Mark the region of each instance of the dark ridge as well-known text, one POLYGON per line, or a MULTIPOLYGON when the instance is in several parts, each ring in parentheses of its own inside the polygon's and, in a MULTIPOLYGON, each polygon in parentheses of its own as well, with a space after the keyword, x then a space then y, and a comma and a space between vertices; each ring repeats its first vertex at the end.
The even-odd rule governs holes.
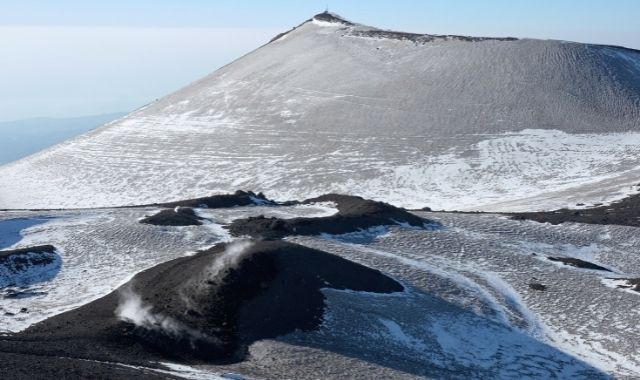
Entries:
POLYGON ((54 277, 59 272, 61 265, 60 258, 56 251, 56 248, 50 245, 44 245, 17 249, 0 251, 0 268, 5 269, 0 276, 0 288, 11 286, 24 286, 39 282, 46 281, 54 277))
POLYGON ((378 271, 325 252, 282 241, 237 242, 246 246, 221 244, 193 256, 176 259, 140 273, 119 290, 91 303, 41 322, 20 333, 12 334, 0 340, 0 352, 27 355, 57 356, 149 366, 156 362, 170 360, 189 363, 227 363, 244 360, 248 344, 260 339, 273 338, 295 331, 312 331, 320 326, 325 307, 322 288, 346 289, 370 292, 387 293, 403 291, 402 285, 378 271), (116 311, 124 299, 133 300, 136 294, 153 316, 151 322, 134 324, 132 319, 116 317, 116 311))
MULTIPOLYGON (((411 41, 418 44, 423 44, 437 40, 445 39, 472 42, 491 41, 489 40, 502 41, 515 41, 519 39, 512 37, 477 37, 454 35, 440 35, 424 34, 401 32, 386 30, 382 30, 374 28, 367 30, 350 29, 347 35, 359 37, 368 37, 386 39, 402 40, 411 41)), ((347 26, 355 26, 357 25, 336 15, 329 12, 324 12, 313 17, 312 19, 340 24, 347 26)))
POLYGON ((201 218, 197 215, 193 209, 186 207, 179 207, 163 210, 153 215, 144 218, 140 220, 140 223, 161 226, 189 226, 202 225, 201 218))
POLYGON ((384 225, 397 225, 401 223, 416 227, 423 227, 434 222, 419 217, 403 209, 381 202, 363 199, 362 197, 334 194, 330 194, 303 201, 304 204, 323 202, 335 202, 338 210, 337 214, 326 217, 313 218, 307 217, 301 217, 288 219, 268 218, 261 216, 234 220, 227 228, 234 236, 248 236, 264 239, 277 239, 292 235, 317 235, 322 233, 333 234, 342 234, 356 232, 373 227, 384 225))
POLYGON ((610 205, 596 205, 595 207, 583 209, 561 209, 553 211, 541 212, 510 213, 506 214, 515 220, 529 220, 556 225, 567 222, 607 225, 619 225, 636 227, 640 227, 640 194, 635 194, 610 205))
POLYGON ((206 208, 228 208, 238 206, 243 206, 256 205, 256 199, 259 203, 268 204, 276 204, 275 202, 270 200, 262 193, 257 194, 251 191, 246 192, 246 191, 239 190, 232 194, 225 194, 199 198, 172 202, 149 205, 146 206, 155 206, 172 208, 180 206, 183 207, 206 208))
POLYGON ((534 290, 541 291, 545 291, 547 288, 547 286, 539 283, 529 283, 529 287, 534 290))
MULTIPOLYGON (((401 32, 371 28, 366 30, 350 29, 347 31, 346 35, 357 37, 365 37, 411 41, 417 44, 423 44, 439 40, 453 40, 470 42, 493 41, 517 41, 519 38, 511 37, 477 37, 457 35, 447 35, 425 34, 401 32)), ((342 25, 346 27, 356 26, 356 24, 329 12, 324 12, 314 16, 310 19, 286 32, 281 33, 272 38, 269 42, 275 41, 290 33, 302 25, 315 20, 329 22, 342 25)))
POLYGON ((495 41, 517 41, 519 38, 509 37, 477 37, 454 35, 441 35, 423 34, 400 32, 375 29, 370 30, 353 30, 349 31, 349 35, 359 37, 365 37, 411 41, 417 44, 424 44, 438 40, 452 40, 470 42, 495 41))
POLYGON ((4 250, 0 251, 0 263, 1 263, 11 257, 22 256, 29 253, 55 253, 56 249, 53 245, 43 245, 41 246, 36 246, 16 249, 8 250, 4 250))
POLYGON ((548 256, 547 258, 552 261, 565 263, 564 264, 580 268, 593 270, 597 270, 611 272, 611 270, 595 264, 582 260, 574 258, 566 257, 556 257, 548 256))

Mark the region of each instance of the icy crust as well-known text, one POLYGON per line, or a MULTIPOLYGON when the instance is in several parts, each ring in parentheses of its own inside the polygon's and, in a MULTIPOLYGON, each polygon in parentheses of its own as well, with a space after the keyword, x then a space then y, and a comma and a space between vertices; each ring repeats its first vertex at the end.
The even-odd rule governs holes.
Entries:
POLYGON ((268 44, 216 72, 109 125, 18 162, 0 168, 0 176, 11 180, 0 181, 0 209, 121 206, 223 194, 243 187, 265 192, 277 200, 298 199, 330 192, 349 193, 412 208, 514 211, 552 210, 580 203, 608 202, 627 193, 640 175, 637 163, 640 124, 640 53, 626 49, 552 41, 527 40, 472 43, 446 39, 424 44, 388 38, 358 38, 346 34, 343 28, 324 28, 307 22, 276 43, 268 44))

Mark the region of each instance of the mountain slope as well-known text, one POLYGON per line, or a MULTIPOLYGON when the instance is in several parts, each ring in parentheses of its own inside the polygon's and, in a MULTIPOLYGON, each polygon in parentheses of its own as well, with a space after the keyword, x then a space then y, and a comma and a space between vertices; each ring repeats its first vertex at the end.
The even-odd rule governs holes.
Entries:
POLYGON ((113 120, 123 117, 125 113, 106 114, 62 119, 54 118, 39 118, 0 122, 0 134, 2 138, 0 142, 0 164, 7 163, 21 158, 91 130, 113 120))
POLYGON ((354 193, 404 206, 488 210, 553 209, 576 201, 604 201, 638 180, 637 154, 640 149, 640 52, 631 49, 554 41, 474 38, 393 33, 350 23, 330 14, 319 15, 214 73, 115 122, 13 164, 0 167, 0 208, 44 208, 109 206, 169 201, 231 191, 242 188, 266 192, 271 198, 296 198, 330 192, 354 193))

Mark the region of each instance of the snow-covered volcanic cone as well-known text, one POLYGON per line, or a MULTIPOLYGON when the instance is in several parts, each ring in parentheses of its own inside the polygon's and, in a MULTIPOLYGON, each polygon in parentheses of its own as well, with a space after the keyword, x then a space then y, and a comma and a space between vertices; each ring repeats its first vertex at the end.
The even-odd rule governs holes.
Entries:
POLYGON ((0 168, 0 208, 58 208, 125 205, 167 201, 228 192, 241 188, 264 191, 274 199, 302 198, 332 192, 356 194, 402 206, 459 209, 499 210, 552 209, 580 202, 606 201, 619 196, 640 178, 637 157, 640 152, 640 51, 616 47, 544 40, 417 35, 390 32, 354 24, 330 14, 321 14, 212 74, 117 121, 65 143, 0 168))

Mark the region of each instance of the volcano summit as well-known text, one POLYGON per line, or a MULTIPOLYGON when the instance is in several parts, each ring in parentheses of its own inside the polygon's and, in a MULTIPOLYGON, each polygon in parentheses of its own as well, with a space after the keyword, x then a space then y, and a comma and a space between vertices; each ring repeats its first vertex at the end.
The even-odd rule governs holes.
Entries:
POLYGON ((626 48, 546 40, 423 35, 386 31, 350 22, 327 12, 313 18, 206 77, 101 128, 14 163, 0 167, 0 209, 118 206, 164 202, 234 191, 241 188, 264 191, 277 200, 306 198, 332 192, 356 194, 406 207, 496 211, 527 211, 548 210, 578 203, 608 201, 627 193, 640 172, 636 159, 640 145, 640 52, 626 48))

